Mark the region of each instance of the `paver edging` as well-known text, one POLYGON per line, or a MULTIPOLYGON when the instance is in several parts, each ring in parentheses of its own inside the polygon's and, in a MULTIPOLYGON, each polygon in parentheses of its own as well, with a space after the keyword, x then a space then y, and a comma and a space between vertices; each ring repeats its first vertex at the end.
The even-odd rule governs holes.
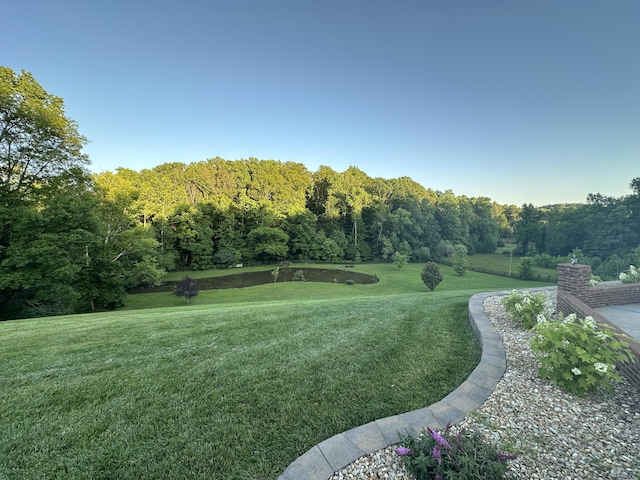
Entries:
POLYGON ((472 296, 469 301, 469 321, 480 342, 482 350, 481 359, 479 363, 467 379, 456 389, 443 399, 428 407, 381 419, 336 435, 320 443, 299 457, 279 476, 277 480, 328 480, 333 474, 364 455, 374 452, 399 442, 398 433, 416 435, 428 427, 436 430, 444 428, 448 424, 454 424, 463 420, 466 414, 476 409, 490 396, 506 369, 506 355, 501 338, 484 312, 483 303, 488 296, 507 295, 510 291, 480 293, 472 296))

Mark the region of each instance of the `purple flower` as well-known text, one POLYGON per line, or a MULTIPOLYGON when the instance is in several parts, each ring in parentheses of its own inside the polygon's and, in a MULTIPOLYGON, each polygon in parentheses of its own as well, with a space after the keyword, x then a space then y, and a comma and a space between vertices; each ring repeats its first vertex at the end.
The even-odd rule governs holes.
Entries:
POLYGON ((517 458, 517 456, 516 455, 506 454, 501 453, 497 455, 499 460, 503 462, 507 462, 505 461, 510 460, 517 458))
POLYGON ((441 455, 440 450, 438 446, 435 446, 432 453, 435 459, 436 458, 438 461, 438 463, 441 463, 441 455))
POLYGON ((436 474, 435 480, 445 480, 444 477, 443 477, 438 474, 436 474))
POLYGON ((429 432, 439 445, 443 447, 448 450, 450 450, 451 446, 440 434, 433 430, 429 428, 429 432))
POLYGON ((406 447, 400 447, 396 449, 396 454, 400 456, 403 456, 410 455, 412 452, 413 454, 412 450, 406 447))

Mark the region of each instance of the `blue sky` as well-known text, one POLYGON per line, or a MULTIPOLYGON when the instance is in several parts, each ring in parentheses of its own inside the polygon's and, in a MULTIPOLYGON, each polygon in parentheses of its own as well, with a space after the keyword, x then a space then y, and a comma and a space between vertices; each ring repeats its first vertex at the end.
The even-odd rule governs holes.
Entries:
POLYGON ((360 0, 108 1, 20 1, 3 6, 1 65, 30 72, 47 91, 64 99, 68 116, 79 122, 79 131, 91 140, 85 150, 92 162, 91 170, 98 172, 123 167, 139 170, 172 161, 190 163, 218 156, 230 160, 252 157, 304 163, 311 172, 324 164, 340 172, 355 165, 373 178, 409 176, 426 187, 471 197, 486 196, 502 204, 585 202, 588 192, 616 196, 631 194, 629 182, 640 175, 640 5, 637 0, 530 0, 404 1, 360 0))

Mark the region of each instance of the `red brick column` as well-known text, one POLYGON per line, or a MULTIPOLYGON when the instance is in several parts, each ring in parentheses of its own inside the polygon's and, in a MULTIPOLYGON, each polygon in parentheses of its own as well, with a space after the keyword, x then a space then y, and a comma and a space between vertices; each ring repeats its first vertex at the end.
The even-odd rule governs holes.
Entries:
POLYGON ((589 282, 591 277, 591 265, 571 264, 558 264, 557 268, 558 280, 558 294, 563 292, 568 293, 588 304, 589 290, 590 286, 589 282))

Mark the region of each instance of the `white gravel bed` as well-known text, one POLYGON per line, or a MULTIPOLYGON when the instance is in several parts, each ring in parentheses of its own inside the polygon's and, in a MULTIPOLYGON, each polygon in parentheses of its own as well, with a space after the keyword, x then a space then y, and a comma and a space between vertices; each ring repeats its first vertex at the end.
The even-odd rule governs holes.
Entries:
MULTIPOLYGON (((458 426, 481 431, 499 445, 518 449, 518 457, 508 462, 510 472, 516 479, 577 479, 584 480, 607 479, 640 480, 640 392, 625 381, 615 386, 615 394, 600 392, 583 398, 568 394, 538 376, 538 364, 529 346, 532 333, 514 326, 501 305, 501 295, 485 299, 484 310, 502 337, 507 357, 507 370, 494 391, 483 405, 470 415, 458 426)), ((395 455, 393 446, 360 458, 334 474, 330 480, 377 480, 381 479, 416 480, 404 468, 401 457, 395 455)), ((555 304, 555 291, 546 293, 555 304)))

